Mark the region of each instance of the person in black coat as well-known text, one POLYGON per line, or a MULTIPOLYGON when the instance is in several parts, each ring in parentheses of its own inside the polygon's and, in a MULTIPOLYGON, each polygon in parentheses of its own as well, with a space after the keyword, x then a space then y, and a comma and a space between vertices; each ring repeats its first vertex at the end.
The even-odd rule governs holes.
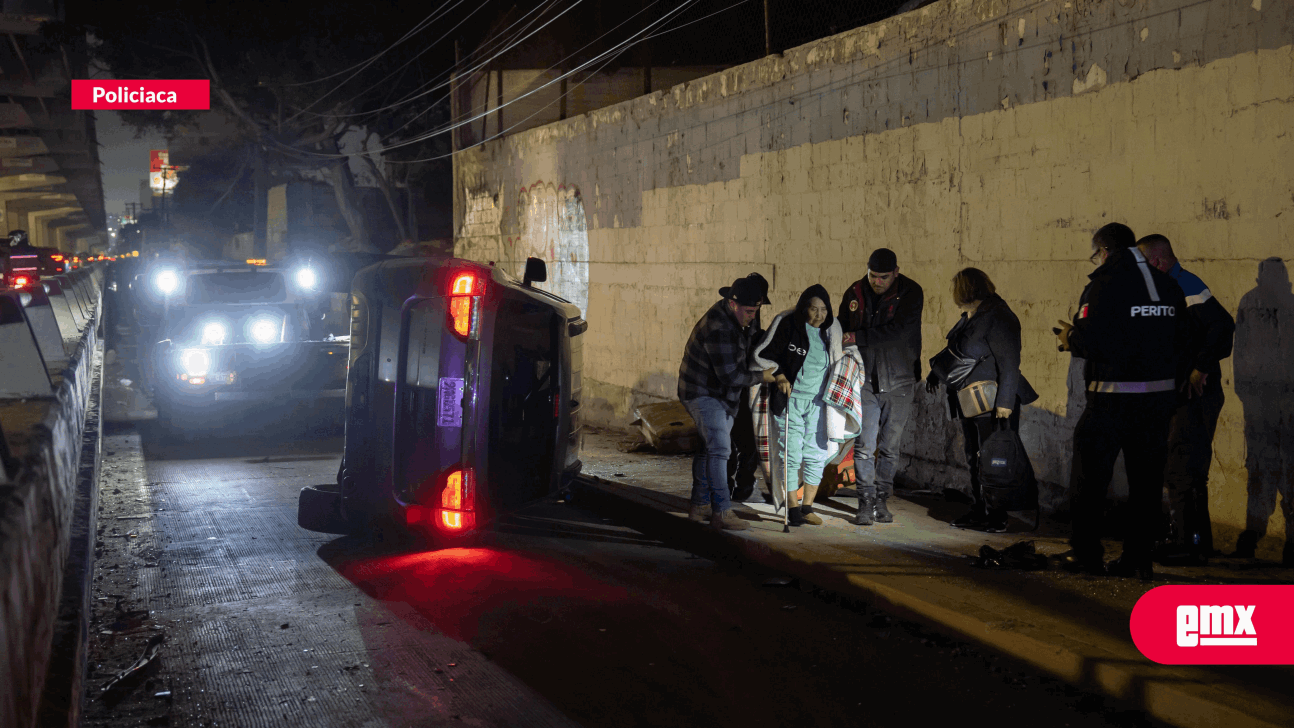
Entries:
POLYGON ((970 469, 971 491, 974 501, 971 511, 951 522, 953 527, 974 529, 997 533, 1005 531, 1007 524, 1007 511, 989 508, 985 502, 979 477, 979 453, 982 443, 993 431, 999 420, 1006 420, 1012 430, 1018 431, 1021 406, 1036 401, 1039 396, 1020 371, 1021 329, 1019 320, 1000 296, 990 278, 981 270, 972 267, 963 269, 952 278, 953 301, 964 313, 947 335, 948 341, 966 357, 979 361, 963 380, 956 382, 940 382, 933 371, 927 379, 927 391, 933 393, 941 383, 946 388, 950 415, 961 420, 966 455, 970 469), (996 383, 996 395, 992 403, 984 402, 985 412, 964 412, 957 395, 959 390, 981 382, 996 383))

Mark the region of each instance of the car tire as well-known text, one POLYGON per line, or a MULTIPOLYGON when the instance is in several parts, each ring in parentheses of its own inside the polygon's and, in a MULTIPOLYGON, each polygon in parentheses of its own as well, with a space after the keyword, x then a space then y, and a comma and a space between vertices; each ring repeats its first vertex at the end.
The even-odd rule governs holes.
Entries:
POLYGON ((342 514, 341 505, 342 501, 340 487, 330 484, 304 487, 300 492, 298 503, 298 525, 304 529, 317 532, 347 535, 355 532, 354 524, 342 514))

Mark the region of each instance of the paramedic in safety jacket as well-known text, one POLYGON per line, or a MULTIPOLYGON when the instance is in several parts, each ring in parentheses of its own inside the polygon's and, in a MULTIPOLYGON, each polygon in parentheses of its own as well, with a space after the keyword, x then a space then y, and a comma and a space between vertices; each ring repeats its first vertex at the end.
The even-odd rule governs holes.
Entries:
POLYGON ((1152 574, 1152 549, 1158 526, 1169 426, 1176 404, 1179 362, 1184 354, 1190 334, 1185 297, 1173 278, 1151 267, 1135 245, 1136 239, 1128 226, 1111 222, 1093 235, 1093 262, 1099 265, 1083 293, 1072 324, 1062 321, 1057 333, 1061 350, 1085 359, 1086 407, 1074 430, 1072 473, 1072 552, 1065 557, 1065 567, 1075 571, 1150 578, 1152 574), (1101 525, 1104 503, 1118 452, 1123 451, 1129 491, 1122 556, 1104 568, 1101 525))

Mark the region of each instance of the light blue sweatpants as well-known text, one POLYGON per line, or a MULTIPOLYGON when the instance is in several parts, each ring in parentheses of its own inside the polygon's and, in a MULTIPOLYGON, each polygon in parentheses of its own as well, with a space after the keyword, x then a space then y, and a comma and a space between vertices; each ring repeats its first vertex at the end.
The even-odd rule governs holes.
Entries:
MULTIPOLYGON (((786 455, 787 491, 797 490, 801 484, 818 485, 832 453, 826 430, 825 415, 821 398, 806 399, 793 396, 789 398, 786 412, 781 416, 773 415, 780 449, 786 455)), ((781 478, 783 471, 781 462, 776 462, 776 477, 781 478)))

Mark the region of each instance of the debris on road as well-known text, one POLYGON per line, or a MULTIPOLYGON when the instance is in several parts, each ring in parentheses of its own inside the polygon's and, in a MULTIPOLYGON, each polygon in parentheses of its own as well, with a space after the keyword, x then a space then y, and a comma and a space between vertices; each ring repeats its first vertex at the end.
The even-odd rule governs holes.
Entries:
POLYGON ((138 686, 147 671, 155 664, 161 645, 165 640, 165 634, 158 634, 150 638, 140 658, 102 687, 100 696, 102 700, 114 702, 138 686))
POLYGON ((1046 556, 1036 553, 1034 540, 1018 542, 1000 551, 988 545, 982 546, 979 552, 979 556, 972 561, 972 565, 981 568, 1000 568, 1034 570, 1047 569, 1047 560, 1046 556))

